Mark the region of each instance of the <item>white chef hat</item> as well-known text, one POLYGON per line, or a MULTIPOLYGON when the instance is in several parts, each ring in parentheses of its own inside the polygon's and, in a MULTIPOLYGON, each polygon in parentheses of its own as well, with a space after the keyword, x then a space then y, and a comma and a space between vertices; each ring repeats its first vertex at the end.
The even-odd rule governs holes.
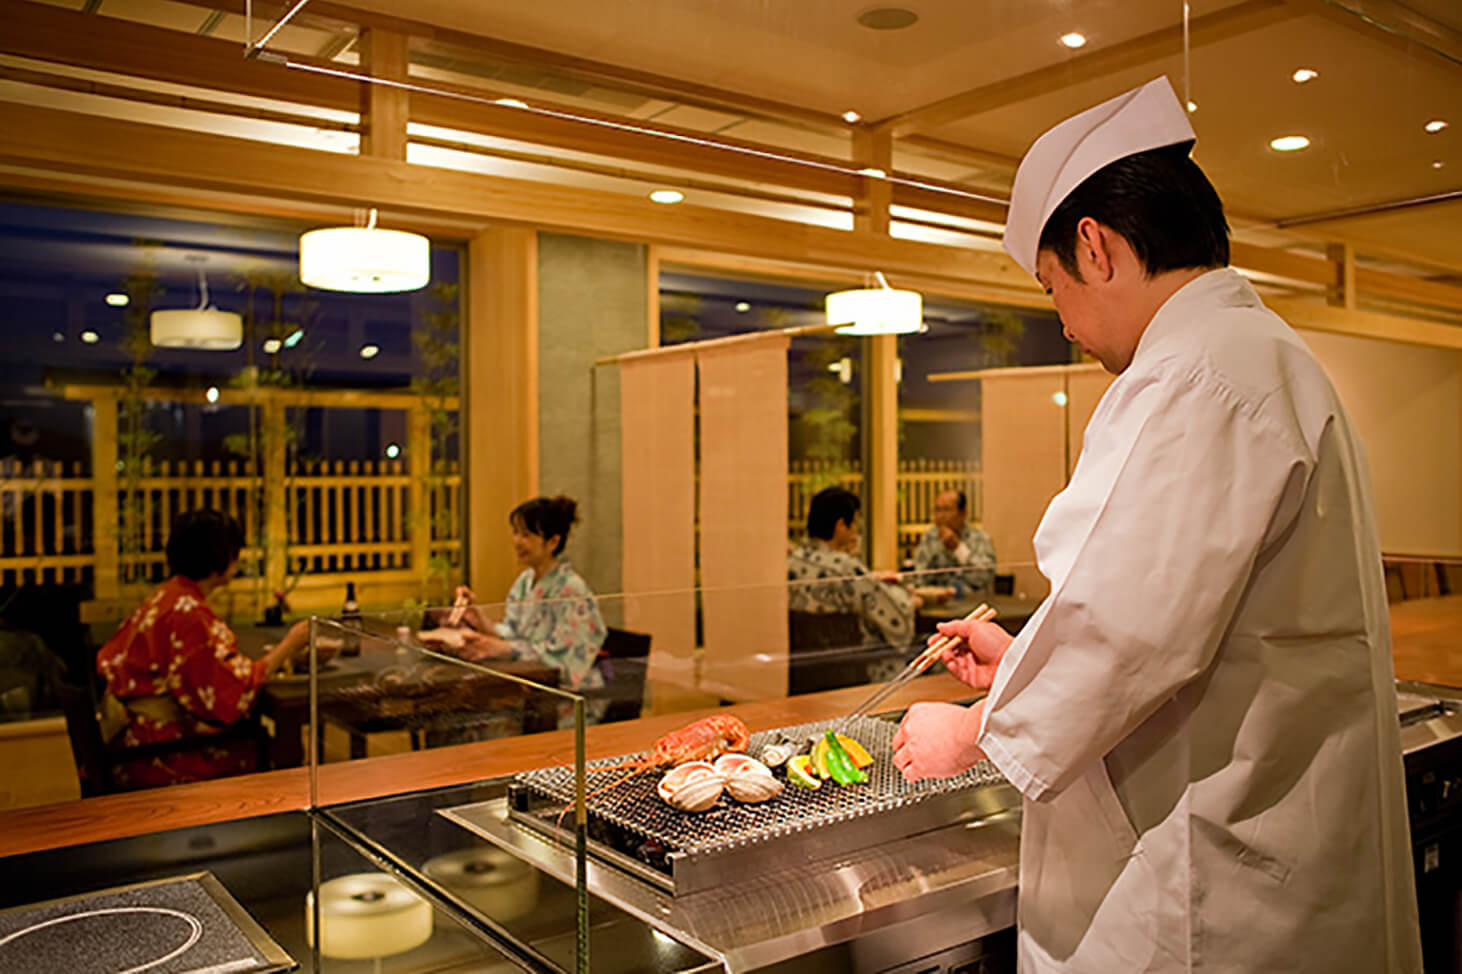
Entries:
POLYGON ((1034 275, 1040 237, 1047 220, 1064 199, 1094 172, 1115 161, 1140 152, 1196 140, 1193 128, 1165 75, 1063 121, 1040 136, 1025 155, 1016 173, 1003 239, 1004 250, 1028 272, 1034 275))

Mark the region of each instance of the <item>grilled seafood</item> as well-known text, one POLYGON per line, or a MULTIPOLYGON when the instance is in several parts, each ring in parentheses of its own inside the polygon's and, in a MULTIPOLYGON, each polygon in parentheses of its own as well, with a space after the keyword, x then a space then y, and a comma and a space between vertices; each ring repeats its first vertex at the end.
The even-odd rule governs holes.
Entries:
MULTIPOLYGON (((627 773, 586 795, 587 802, 617 787, 636 775, 659 768, 676 766, 692 761, 708 761, 726 753, 746 751, 750 741, 750 732, 742 720, 727 714, 715 714, 696 721, 660 737, 649 752, 640 757, 604 767, 591 769, 592 773, 628 769, 627 773)), ((560 822, 567 809, 558 816, 560 822)))

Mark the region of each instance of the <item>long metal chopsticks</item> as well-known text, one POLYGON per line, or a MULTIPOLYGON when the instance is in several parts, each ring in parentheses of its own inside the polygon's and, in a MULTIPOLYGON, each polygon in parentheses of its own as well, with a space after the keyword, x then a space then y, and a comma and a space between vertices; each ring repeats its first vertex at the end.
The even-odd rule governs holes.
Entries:
MULTIPOLYGON (((833 731, 840 731, 856 718, 865 715, 894 692, 929 668, 945 651, 958 643, 958 638, 946 636, 929 646, 909 663, 898 675, 876 691, 855 709, 837 723, 833 731)), ((962 619, 969 621, 983 622, 991 620, 997 615, 996 610, 982 602, 962 619)))

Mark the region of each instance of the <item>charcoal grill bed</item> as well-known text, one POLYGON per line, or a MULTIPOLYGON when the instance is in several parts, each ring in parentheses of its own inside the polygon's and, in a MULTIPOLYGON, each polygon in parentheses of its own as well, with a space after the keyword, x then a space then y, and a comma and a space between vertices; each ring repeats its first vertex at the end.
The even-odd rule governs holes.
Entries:
MULTIPOLYGON (((867 748, 874 759, 867 783, 845 787, 827 781, 816 791, 788 785, 779 795, 765 803, 743 804, 725 795, 709 812, 680 812, 659 799, 655 790, 663 770, 638 774, 590 802, 588 825, 591 853, 679 895, 718 886, 749 870, 777 870, 826 859, 998 811, 1004 804, 990 800, 988 787, 1005 781, 988 761, 952 779, 906 783, 891 761, 895 723, 863 717, 844 730, 867 748)), ((558 828, 558 814, 573 800, 573 769, 551 768, 519 774, 510 789, 509 808, 512 818, 553 841, 571 842, 572 831, 558 828)), ((798 741, 827 730, 834 721, 821 721, 751 735, 750 754, 782 738, 798 741)), ((639 755, 593 762, 587 767, 590 791, 616 780, 624 771, 603 770, 639 755)))

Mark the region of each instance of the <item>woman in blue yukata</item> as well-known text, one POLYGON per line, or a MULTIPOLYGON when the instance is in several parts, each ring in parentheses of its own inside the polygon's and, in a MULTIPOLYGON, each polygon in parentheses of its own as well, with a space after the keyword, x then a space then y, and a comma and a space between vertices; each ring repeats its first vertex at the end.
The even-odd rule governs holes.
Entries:
MULTIPOLYGON (((558 669, 565 688, 580 692, 601 688, 605 681, 596 663, 607 632, 591 589, 562 554, 572 525, 577 521, 577 504, 567 496, 533 498, 511 511, 512 542, 518 562, 525 567, 508 592, 502 623, 488 622, 474 607, 466 610, 461 620, 469 630, 460 653, 466 659, 510 658, 536 660, 558 669)), ((476 603, 470 589, 459 588, 458 597, 476 603)))

